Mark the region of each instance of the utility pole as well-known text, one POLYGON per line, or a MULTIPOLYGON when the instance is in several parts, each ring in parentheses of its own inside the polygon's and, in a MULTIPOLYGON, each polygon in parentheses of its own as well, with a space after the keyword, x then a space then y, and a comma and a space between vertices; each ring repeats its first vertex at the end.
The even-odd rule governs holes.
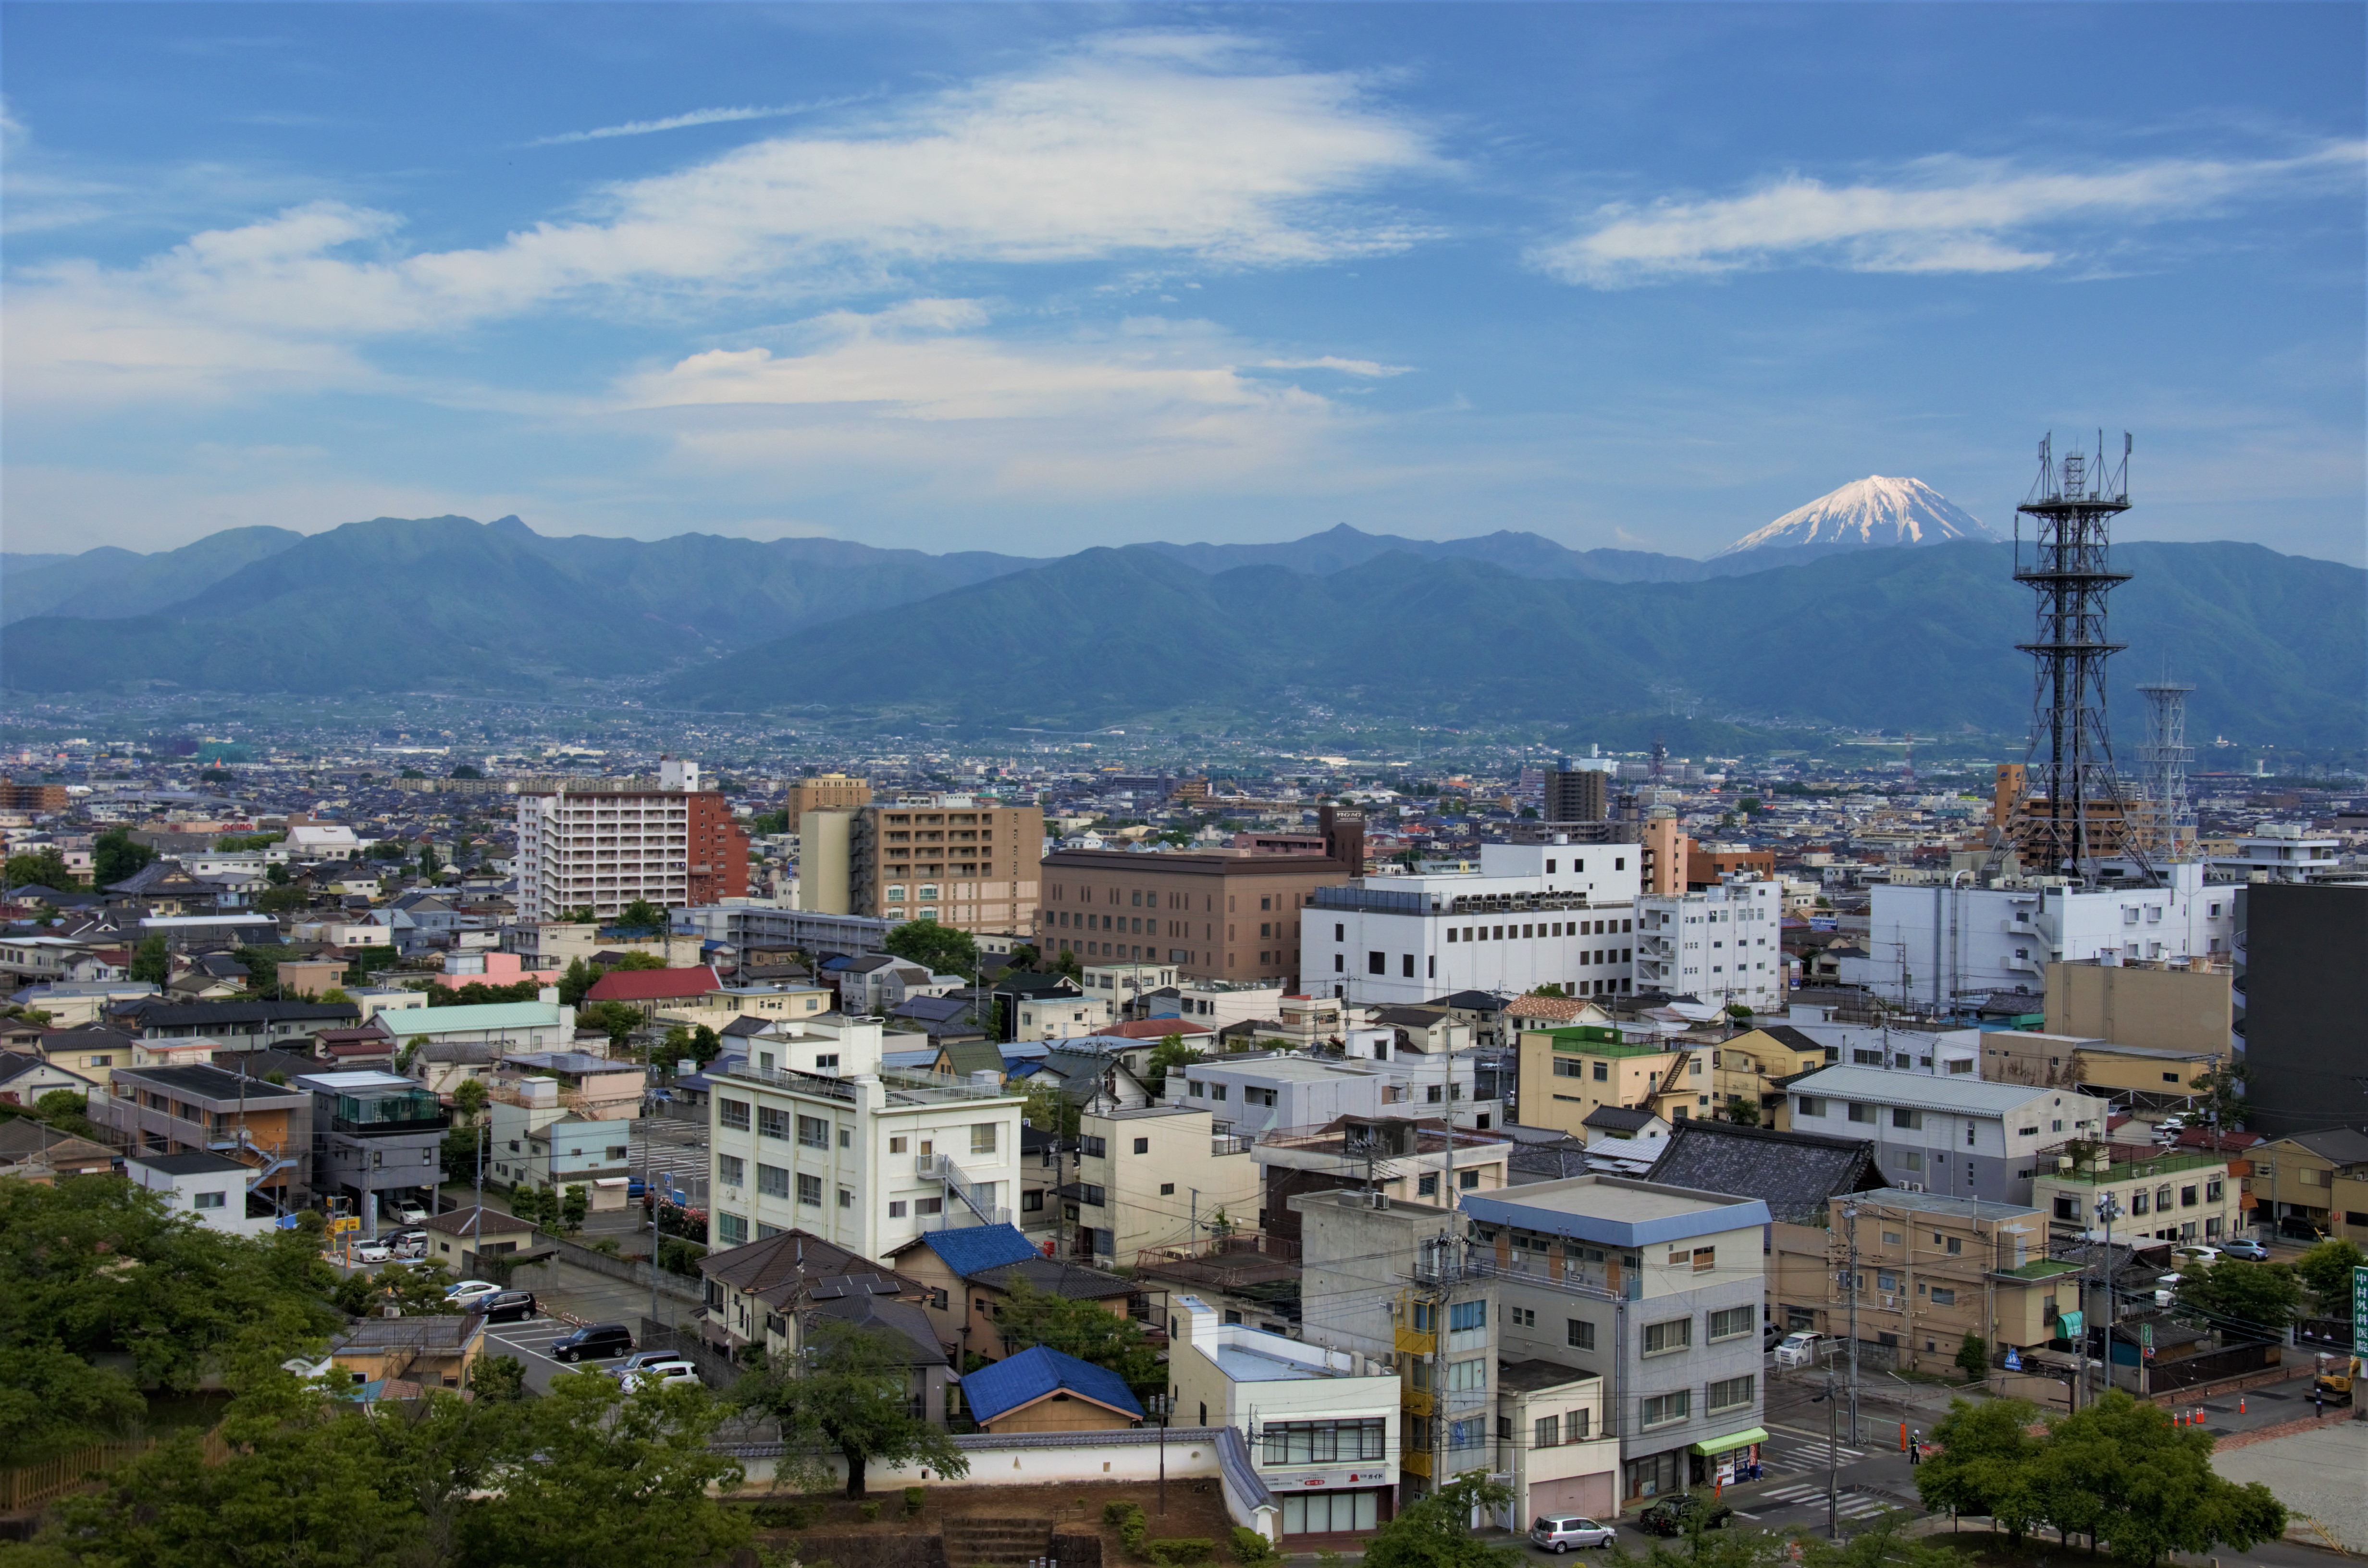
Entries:
POLYGON ((1850 1442, 1854 1449, 1860 1444, 1860 1365, 1858 1315, 1859 1278, 1855 1223, 1859 1212, 1857 1205, 1845 1205, 1843 1214, 1846 1221, 1848 1252, 1847 1291, 1850 1369, 1849 1383, 1850 1403, 1850 1442))
POLYGON ((1826 1392, 1822 1398, 1827 1405, 1828 1444, 1828 1479, 1827 1492, 1829 1540, 1839 1540, 1838 1515, 1838 1430, 1839 1412, 1832 1359, 1829 1356, 1825 1358, 1826 1392))
POLYGON ((644 1199, 649 1205, 652 1221, 653 1248, 649 1264, 651 1286, 650 1322, 654 1327, 659 1323, 659 1268, 661 1245, 659 1221, 659 1205, 654 1180, 654 1147, 647 1131, 640 1128, 637 1121, 637 1130, 642 1131, 644 1199))

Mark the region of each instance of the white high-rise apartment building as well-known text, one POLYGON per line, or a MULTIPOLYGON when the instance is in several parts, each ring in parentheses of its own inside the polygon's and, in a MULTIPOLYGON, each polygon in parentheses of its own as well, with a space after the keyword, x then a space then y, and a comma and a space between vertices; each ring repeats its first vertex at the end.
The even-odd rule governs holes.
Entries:
POLYGON ((1702 892, 1675 895, 1647 895, 1637 900, 1638 936, 1634 979, 1638 989, 1691 996, 1710 1006, 1745 1006, 1755 1013, 1772 1012, 1782 1005, 1785 991, 1782 926, 1783 893, 1780 881, 1729 880, 1702 892))
POLYGON ((590 908, 598 919, 612 919, 624 906, 642 899, 660 909, 714 903, 747 892, 746 838, 721 793, 702 790, 697 763, 663 761, 656 785, 591 779, 555 790, 519 794, 517 808, 519 919, 529 924, 561 920, 569 910, 590 908))
POLYGON ((1416 1003, 1465 990, 1514 996, 1552 983, 1580 995, 1619 994, 1629 991, 1641 860, 1638 845, 1548 843, 1537 845, 1482 845, 1478 869, 1433 875, 1372 877, 1315 890, 1303 914, 1300 971, 1304 989, 1368 1006, 1416 1003))

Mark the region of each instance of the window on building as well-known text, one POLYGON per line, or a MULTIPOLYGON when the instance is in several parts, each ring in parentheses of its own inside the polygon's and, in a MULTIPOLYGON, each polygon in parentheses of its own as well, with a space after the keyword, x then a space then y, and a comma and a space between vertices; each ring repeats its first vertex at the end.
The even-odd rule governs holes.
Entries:
POLYGON ((1386 955, 1379 951, 1368 951, 1368 974, 1375 976, 1383 976, 1386 974, 1386 955))
POLYGON ((717 1099, 719 1125, 727 1130, 746 1131, 750 1126, 750 1108, 748 1102, 723 1097, 717 1099))
POLYGON ((1692 1320, 1689 1317, 1648 1324, 1645 1331, 1643 1354, 1650 1356, 1681 1351, 1691 1346, 1692 1320))
POLYGON ((1690 1418, 1691 1407, 1690 1391, 1679 1391, 1674 1392, 1647 1396, 1640 1401, 1640 1425, 1647 1428, 1679 1424, 1690 1418))
POLYGON ((220 1210, 226 1208, 226 1194, 221 1191, 193 1193, 193 1207, 198 1210, 220 1210))
POLYGON ((800 1115, 796 1118, 797 1143, 804 1148, 828 1149, 830 1141, 828 1121, 823 1118, 800 1115))
POLYGON ((726 1247, 745 1244, 748 1238, 747 1221, 744 1216, 719 1211, 715 1217, 719 1243, 726 1247))
POLYGON ((720 1155, 718 1159, 718 1179, 723 1186, 738 1187, 746 1185, 746 1164, 741 1157, 730 1155, 720 1155))
POLYGON ((760 1163, 757 1167, 757 1189, 762 1196, 784 1198, 789 1196, 789 1173, 788 1169, 760 1163))
POLYGON ((1385 1422, 1380 1419, 1307 1422, 1267 1423, 1262 1431, 1262 1462, 1272 1465, 1360 1462, 1385 1458, 1385 1422))
POLYGON ((785 1109, 759 1106, 757 1114, 757 1130, 760 1137, 787 1141, 791 1137, 790 1125, 791 1113, 785 1109))
POLYGON ((973 1123, 969 1128, 970 1138, 969 1142, 970 1153, 973 1155, 992 1155, 998 1151, 998 1123, 973 1123))
MULTIPOLYGON (((907 1213, 907 1200, 891 1200, 888 1206, 888 1214, 891 1219, 904 1219, 907 1213)), ((1041 1199, 1041 1193, 1030 1195, 1041 1199)))
POLYGON ((1569 1347, 1586 1350, 1594 1350, 1596 1342, 1595 1324, 1590 1321, 1574 1319, 1566 1321, 1566 1344, 1569 1347))
POLYGON ((1457 1172, 1459 1189, 1465 1190, 1477 1189, 1480 1182, 1480 1173, 1475 1169, 1467 1169, 1457 1172))
POLYGON ((798 1202, 803 1206, 820 1208, 822 1204, 822 1181, 818 1175, 800 1174, 797 1178, 798 1202))
POLYGON ((1711 1382, 1707 1390, 1707 1410, 1715 1413, 1748 1405, 1754 1401, 1755 1379, 1751 1374, 1711 1382))
POLYGON ((1712 1342, 1749 1335, 1757 1324, 1758 1315, 1754 1307, 1739 1306, 1734 1308, 1715 1310, 1709 1313, 1708 1338, 1712 1342))
POLYGON ((1803 1117, 1820 1118, 1827 1114, 1825 1100, 1820 1096, 1802 1096, 1797 1097, 1797 1114, 1803 1117))
POLYGON ((1953 1306, 1957 1301, 1955 1289, 1934 1286, 1930 1292, 1930 1299, 1934 1306, 1953 1306))
POLYGON ((1486 1328, 1486 1304, 1484 1300, 1452 1303, 1449 1312, 1449 1327, 1451 1334, 1486 1328))
POLYGON ((1531 1445, 1533 1449, 1547 1449, 1561 1445, 1561 1423, 1559 1415, 1549 1415, 1533 1420, 1531 1445))
POLYGON ((1849 1103, 1847 1119, 1851 1122, 1872 1124, 1876 1120, 1876 1107, 1857 1102, 1849 1103))
POLYGON ((1920 1130, 1922 1126, 1922 1112, 1918 1109, 1904 1108, 1895 1108, 1892 1112, 1892 1124, 1896 1129, 1920 1130))
POLYGON ((1440 1176, 1435 1173, 1419 1176, 1417 1179, 1417 1196, 1435 1199, 1440 1189, 1440 1176))
POLYGON ((1102 1135, 1080 1135, 1078 1142, 1080 1157, 1099 1159, 1107 1157, 1107 1141, 1102 1135))

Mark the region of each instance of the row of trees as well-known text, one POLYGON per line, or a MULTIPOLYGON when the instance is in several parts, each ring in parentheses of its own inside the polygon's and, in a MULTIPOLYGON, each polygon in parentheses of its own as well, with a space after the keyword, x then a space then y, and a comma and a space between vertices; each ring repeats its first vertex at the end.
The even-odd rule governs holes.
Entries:
POLYGON ((2292 1263, 2253 1263, 2229 1259, 2214 1266, 2184 1267, 2175 1299, 2180 1313, 2221 1332, 2225 1337, 2253 1341, 2274 1340, 2310 1306, 2322 1315, 2350 1317, 2352 1268, 2368 1264, 2368 1253, 2351 1241, 2338 1238, 2318 1243, 2292 1263))

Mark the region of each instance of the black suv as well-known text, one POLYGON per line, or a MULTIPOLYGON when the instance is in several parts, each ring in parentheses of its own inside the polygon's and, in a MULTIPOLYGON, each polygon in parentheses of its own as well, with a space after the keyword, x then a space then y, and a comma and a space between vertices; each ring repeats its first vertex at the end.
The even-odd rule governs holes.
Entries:
POLYGON ((629 1332, 622 1324, 588 1324, 553 1342, 549 1353, 554 1360, 572 1363, 586 1359, 605 1359, 630 1354, 636 1348, 629 1332))
POLYGON ((536 1298, 530 1291, 509 1289, 481 1297, 470 1305, 469 1312, 481 1315, 489 1323, 525 1321, 536 1316, 539 1310, 536 1298))
POLYGON ((1725 1528, 1736 1510, 1722 1504, 1711 1503, 1697 1494, 1684 1493, 1650 1505, 1638 1516, 1637 1528, 1656 1536, 1675 1537, 1689 1532, 1696 1527, 1706 1529, 1725 1528))

